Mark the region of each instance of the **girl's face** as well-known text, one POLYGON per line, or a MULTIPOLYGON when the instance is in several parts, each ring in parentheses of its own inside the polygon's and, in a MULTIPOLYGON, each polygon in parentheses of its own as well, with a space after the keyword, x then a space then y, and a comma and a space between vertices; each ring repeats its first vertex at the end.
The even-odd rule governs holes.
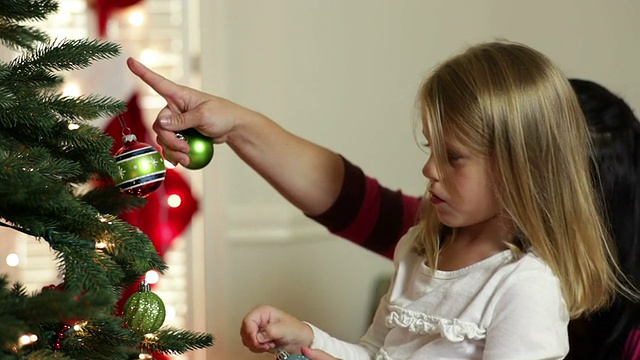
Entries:
MULTIPOLYGON (((448 182, 454 189, 447 188, 437 172, 435 157, 431 155, 434 149, 430 149, 429 158, 422 170, 423 175, 430 181, 428 192, 429 200, 435 208, 439 219, 443 224, 452 228, 462 228, 480 224, 496 218, 500 211, 500 206, 493 187, 489 164, 486 158, 475 153, 461 144, 451 141, 446 141, 447 169, 443 169, 442 173, 448 174, 450 178, 448 182)), ((427 146, 431 146, 429 137, 423 127, 423 133, 427 141, 427 146)))

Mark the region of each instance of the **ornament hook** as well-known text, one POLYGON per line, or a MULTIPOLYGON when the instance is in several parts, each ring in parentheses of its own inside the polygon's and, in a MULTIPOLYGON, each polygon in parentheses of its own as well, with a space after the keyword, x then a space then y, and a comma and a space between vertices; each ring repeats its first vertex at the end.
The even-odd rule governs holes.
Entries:
POLYGON ((132 133, 131 129, 126 125, 126 122, 123 116, 122 115, 118 115, 117 117, 120 124, 122 128, 122 135, 125 136, 131 135, 132 133))

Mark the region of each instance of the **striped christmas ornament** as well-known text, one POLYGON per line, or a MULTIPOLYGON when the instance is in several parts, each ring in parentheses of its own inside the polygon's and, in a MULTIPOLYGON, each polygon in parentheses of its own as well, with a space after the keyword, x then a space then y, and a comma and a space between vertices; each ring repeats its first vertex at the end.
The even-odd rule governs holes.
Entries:
POLYGON ((114 183, 121 191, 133 196, 140 197, 145 197, 157 190, 162 184, 165 178, 166 169, 161 154, 153 147, 145 143, 138 142, 135 135, 130 134, 123 137, 123 146, 115 155, 115 159, 118 166, 118 173, 114 179, 114 183))

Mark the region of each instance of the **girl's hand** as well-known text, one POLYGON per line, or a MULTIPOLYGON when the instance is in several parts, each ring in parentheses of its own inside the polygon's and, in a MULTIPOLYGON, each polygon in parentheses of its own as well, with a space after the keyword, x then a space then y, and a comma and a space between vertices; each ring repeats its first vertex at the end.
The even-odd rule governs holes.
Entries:
MULTIPOLYGON (((267 352, 277 347, 281 347, 291 354, 299 354, 301 348, 310 346, 313 340, 313 332, 311 327, 294 317, 280 310, 270 306, 259 306, 247 314, 243 320, 241 328, 241 335, 243 343, 247 348, 253 352, 267 352)), ((317 358, 321 360, 325 358, 317 358)))
POLYGON ((321 350, 314 349, 310 349, 306 347, 303 347, 301 351, 302 354, 310 360, 341 360, 332 356, 321 350))

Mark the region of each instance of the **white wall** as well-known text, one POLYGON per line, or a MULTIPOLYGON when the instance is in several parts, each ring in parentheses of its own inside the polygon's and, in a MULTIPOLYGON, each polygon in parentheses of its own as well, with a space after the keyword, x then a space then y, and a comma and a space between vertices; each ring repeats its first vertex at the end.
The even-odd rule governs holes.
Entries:
MULTIPOLYGON (((414 143, 412 131, 414 95, 422 76, 438 62, 474 42, 503 38, 523 42, 548 54, 571 76, 596 80, 616 91, 637 108, 640 104, 640 55, 638 44, 640 2, 624 1, 610 2, 582 0, 495 1, 299 0, 202 0, 201 4, 203 89, 263 112, 294 132, 340 152, 387 185, 414 194, 422 193, 424 182, 419 170, 426 158, 414 143)), ((374 278, 391 270, 389 262, 325 233, 284 202, 270 187, 223 146, 218 146, 214 163, 204 171, 206 193, 204 202, 205 234, 207 330, 214 332, 219 341, 207 354, 208 359, 263 359, 269 356, 251 354, 242 347, 238 334, 242 316, 256 305, 270 302, 347 340, 355 341, 367 326, 374 278)))

